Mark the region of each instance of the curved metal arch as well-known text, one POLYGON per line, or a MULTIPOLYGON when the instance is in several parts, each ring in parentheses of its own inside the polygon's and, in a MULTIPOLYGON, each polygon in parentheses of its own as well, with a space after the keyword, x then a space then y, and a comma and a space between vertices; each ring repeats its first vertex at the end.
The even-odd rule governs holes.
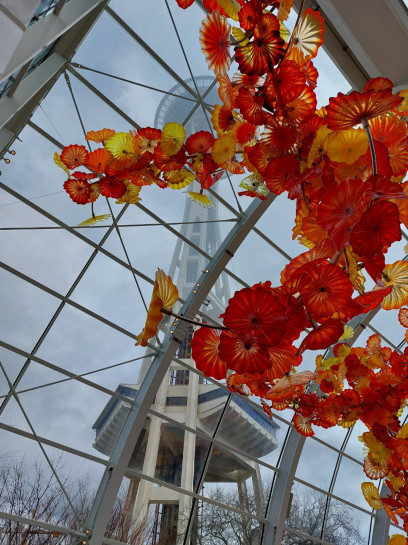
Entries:
MULTIPOLYGON (((85 530, 89 531, 90 538, 89 545, 99 545, 102 541, 112 508, 120 486, 136 440, 139 436, 157 390, 162 381, 170 363, 174 356, 181 340, 186 333, 187 327, 185 323, 179 322, 173 333, 166 336, 160 351, 153 360, 125 422, 112 453, 107 467, 101 480, 87 523, 85 530)), ((272 193, 266 200, 252 203, 234 226, 209 263, 206 271, 202 274, 197 283, 197 289, 192 292, 181 309, 181 314, 192 319, 196 315, 206 296, 227 264, 252 228, 272 203, 275 197, 272 193)))
POLYGON ((291 427, 288 433, 285 444, 282 451, 279 467, 275 480, 270 498, 267 516, 268 521, 265 527, 262 541, 262 545, 281 545, 285 528, 285 523, 287 516, 290 503, 292 485, 299 460, 306 438, 297 432, 295 428, 291 427))

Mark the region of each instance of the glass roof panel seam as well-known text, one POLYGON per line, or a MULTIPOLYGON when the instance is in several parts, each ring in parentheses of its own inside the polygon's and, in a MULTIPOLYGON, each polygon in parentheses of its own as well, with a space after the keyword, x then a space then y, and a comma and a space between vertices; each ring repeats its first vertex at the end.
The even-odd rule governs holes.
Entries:
POLYGON ((117 14, 118 13, 108 6, 107 6, 105 10, 138 44, 142 46, 145 51, 153 57, 172 77, 175 80, 190 94, 191 94, 196 101, 200 99, 194 92, 174 70, 170 66, 165 63, 161 57, 157 55, 153 49, 117 14))
POLYGON ((8 384, 8 386, 22 413, 45 459, 65 497, 67 499, 69 507, 71 508, 76 520, 80 525, 81 519, 76 509, 71 500, 70 496, 67 491, 64 485, 59 477, 57 470, 54 466, 43 445, 36 432, 31 420, 26 412, 20 399, 16 392, 14 387, 1 361, 0 362, 0 368, 8 384))
POLYGON ((8 350, 40 364, 50 369, 86 385, 102 392, 112 397, 114 397, 126 402, 132 403, 133 400, 125 396, 123 396, 112 390, 73 373, 62 367, 47 361, 44 359, 29 353, 26 351, 20 348, 0 340, 0 346, 8 350))
MULTIPOLYGON (((96 456, 92 455, 80 450, 70 447, 59 442, 54 441, 46 438, 42 436, 38 436, 39 440, 45 445, 52 447, 96 463, 106 466, 108 461, 96 456)), ((32 440, 36 440, 33 434, 25 430, 20 429, 14 426, 4 423, 0 422, 0 428, 8 432, 19 435, 28 439, 32 440)))
MULTIPOLYGON (((38 339, 31 353, 34 354, 38 351, 55 322, 65 306, 65 302, 63 299, 54 313, 46 327, 38 339)), ((76 288, 95 258, 98 254, 98 250, 95 249, 67 292, 65 297, 69 298, 76 288)), ((23 367, 20 371, 13 384, 16 388, 24 375, 30 364, 30 359, 27 359, 23 367)), ((107 240, 113 229, 109 228, 101 240, 100 244, 103 244, 107 240)), ((0 406, 0 416, 5 409, 8 403, 8 398, 6 398, 0 406)), ((120 212, 120 217, 124 212, 124 208, 120 212)))
POLYGON ((141 127, 136 121, 129 116, 103 93, 92 84, 81 74, 76 70, 75 70, 71 64, 67 64, 67 69, 84 85, 90 90, 99 98, 108 105, 111 109, 117 113, 124 119, 133 127, 139 130, 141 127))
MULTIPOLYGON (((3 189, 25 204, 29 206, 39 213, 58 225, 62 226, 67 231, 94 248, 123 267, 134 272, 141 278, 150 284, 154 284, 154 281, 146 275, 134 268, 129 266, 126 262, 122 260, 115 255, 104 248, 99 244, 95 243, 60 220, 56 217, 40 207, 31 201, 0 181, 0 188, 3 189)), ((128 205, 124 205, 123 210, 124 212, 126 210, 128 205)))
POLYGON ((26 282, 45 292, 59 300, 64 302, 78 310, 114 329, 134 340, 137 340, 137 335, 134 333, 109 320, 108 319, 67 297, 50 288, 43 283, 39 282, 19 271, 9 266, 2 262, 0 262, 0 268, 1 268, 14 275, 26 282))

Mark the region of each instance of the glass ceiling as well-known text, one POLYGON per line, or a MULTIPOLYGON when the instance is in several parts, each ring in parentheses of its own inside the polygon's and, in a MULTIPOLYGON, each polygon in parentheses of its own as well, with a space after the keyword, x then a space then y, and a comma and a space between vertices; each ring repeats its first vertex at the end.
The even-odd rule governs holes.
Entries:
MULTIPOLYGON (((209 130, 210 107, 219 100, 212 73, 208 69, 198 43, 198 30, 205 13, 198 2, 185 12, 166 0, 157 2, 152 23, 152 1, 111 0, 15 141, 0 180, 0 245, 2 249, 0 307, 1 334, 0 349, 0 459, 5 469, 19 463, 28 484, 40 466, 59 502, 53 514, 30 507, 19 509, 0 492, 0 545, 10 526, 20 524, 15 543, 34 528, 42 544, 53 531, 55 544, 88 542, 87 528, 123 503, 129 520, 110 525, 102 542, 159 544, 222 543, 221 534, 232 544, 275 543, 274 526, 283 533, 283 544, 377 543, 384 521, 368 509, 359 485, 364 477, 359 424, 350 430, 317 428, 315 437, 304 439, 292 428, 290 411, 279 412, 268 424, 255 398, 243 400, 223 383, 202 377, 183 348, 167 361, 168 327, 147 350, 133 345, 143 326, 156 269, 173 270, 183 300, 191 301, 202 271, 208 268, 216 283, 210 294, 202 293, 197 314, 215 321, 228 293, 266 279, 277 285, 286 262, 304 250, 291 236, 295 204, 280 195, 262 215, 249 197, 236 197, 241 176, 227 175, 211 195, 217 206, 211 215, 176 191, 165 194, 156 186, 143 193, 141 203, 119 207, 98 199, 95 214, 111 214, 111 220, 88 227, 77 226, 92 214, 89 208, 74 205, 61 187, 66 177, 53 163, 53 153, 72 143, 85 143, 84 132, 109 127, 119 132, 146 126, 161 126, 169 120, 185 123, 187 130, 209 130), (217 262, 225 240, 242 226, 249 231, 228 263, 217 262), (303 503, 313 506, 312 523, 298 513, 303 503), (244 212, 249 206, 257 219, 251 228, 244 212), (131 427, 125 416, 136 413, 131 427)), ((319 71, 318 106, 323 106, 334 93, 350 91, 350 85, 323 50, 315 63, 319 71)), ((358 341, 362 343, 374 332, 380 332, 385 345, 402 348, 405 333, 394 314, 385 319, 382 311, 369 315, 358 341)), ((389 260, 403 258, 406 233, 389 251, 389 260)), ((303 369, 314 366, 314 355, 305 357, 303 369)))

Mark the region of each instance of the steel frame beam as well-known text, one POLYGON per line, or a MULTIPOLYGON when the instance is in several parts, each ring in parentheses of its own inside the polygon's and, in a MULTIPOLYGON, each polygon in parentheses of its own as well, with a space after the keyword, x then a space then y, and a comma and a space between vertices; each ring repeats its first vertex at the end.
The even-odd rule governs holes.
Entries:
POLYGON ((298 433, 294 427, 291 427, 287 436, 287 439, 282 452, 280 463, 278 463, 279 470, 276 476, 272 492, 267 515, 267 521, 262 540, 262 545, 281 545, 283 540, 283 536, 285 529, 285 522, 287 517, 290 501, 292 486, 300 456, 305 442, 305 437, 298 433))
POLYGON ((4 96, 0 101, 0 158, 4 154, 24 127, 34 111, 60 75, 84 38, 102 12, 109 0, 72 0, 62 8, 58 16, 51 14, 32 25, 27 29, 19 46, 10 62, 7 74, 11 75, 20 67, 25 67, 44 46, 58 39, 53 51, 45 61, 26 77, 12 86, 11 96, 4 96))
MULTIPOLYGON (((384 509, 380 509, 375 511, 371 545, 383 545, 387 543, 390 526, 391 521, 389 517, 386 513, 384 509)), ((389 492, 388 488, 384 483, 381 488, 380 495, 382 497, 386 497, 389 492)))
POLYGON ((72 0, 59 10, 58 14, 52 14, 41 19, 27 28, 26 29, 19 43, 1 77, 1 82, 9 77, 21 67, 36 56, 45 47, 56 40, 83 19, 91 12, 101 4, 105 4, 104 0, 72 0))

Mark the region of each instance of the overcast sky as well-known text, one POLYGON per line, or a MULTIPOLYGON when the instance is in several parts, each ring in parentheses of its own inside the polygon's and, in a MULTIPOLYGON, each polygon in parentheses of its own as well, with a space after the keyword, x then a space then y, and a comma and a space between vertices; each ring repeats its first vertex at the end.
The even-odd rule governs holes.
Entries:
MULTIPOLYGON (((131 338, 66 304, 37 352, 37 356, 74 373, 83 373, 140 357, 144 352, 131 338)), ((0 245, 5 263, 62 295, 66 294, 93 252, 93 247, 66 231, 61 229, 0 231, 0 245)), ((38 434, 80 450, 99 455, 92 447, 94 436, 92 425, 109 399, 107 395, 74 380, 21 394, 21 400, 38 434)), ((64 173, 53 164, 54 145, 27 126, 13 146, 17 152, 9 165, 2 165, 2 181, 41 208, 73 227, 91 215, 90 207, 75 206, 63 190, 64 173)), ((167 91, 177 83, 172 76, 127 35, 108 14, 103 14, 74 58, 74 62, 167 91)), ((108 256, 98 253, 73 293, 71 299, 132 333, 139 333, 145 321, 144 307, 132 274, 108 256)), ((2 340, 28 352, 34 348, 60 304, 58 299, 1 268, 0 281, 7 288, 0 291, 0 323, 2 340)), ((153 16, 151 0, 114 0, 110 5, 182 79, 190 78, 191 74, 163 0, 158 0, 153 16)), ((177 238, 163 226, 121 227, 121 232, 132 266, 152 279, 157 267, 168 270, 177 238)), ((61 77, 31 119, 64 145, 86 143, 65 80, 61 77)), ((78 71, 141 126, 153 126, 155 113, 164 94, 85 71, 78 71)), ((250 233, 229 265, 231 271, 249 284, 270 279, 275 286, 279 284, 280 272, 286 263, 283 257, 256 234, 250 233)), ((130 125, 70 74, 73 90, 87 131, 109 127, 119 131, 129 131, 130 125)), ((280 196, 257 226, 293 257, 306 249, 291 239, 295 204, 280 196)), ((204 14, 196 5, 184 12, 171 2, 172 13, 183 42, 188 62, 194 77, 210 74, 198 44, 198 29, 204 14)), ((324 489, 329 486, 336 458, 328 447, 308 438, 298 469, 298 477, 324 489)), ((48 227, 56 224, 2 190, 0 196, 0 227, 48 227)), ((181 192, 151 188, 142 189, 142 204, 167 222, 182 221, 185 197, 181 192)), ((332 94, 349 91, 349 85, 322 51, 316 63, 320 73, 318 92, 319 105, 325 105, 332 94)), ((358 484, 366 478, 360 466, 348 460, 341 465, 334 493, 367 508, 358 484)), ((136 383, 141 363, 137 360, 112 370, 92 374, 89 379, 114 391, 120 383, 136 383)), ((0 443, 31 463, 40 452, 34 442, 0 430, 0 443)), ((18 389, 22 390, 65 378, 60 374, 32 361, 18 389)), ((66 464, 75 475, 89 474, 95 488, 101 475, 101 466, 66 454, 66 464)), ((381 312, 373 323, 397 344, 404 332, 393 315, 384 320, 381 312)), ((28 431, 29 427, 15 401, 11 400, 1 418, 2 422, 28 431)), ((12 381, 17 375, 26 358, 1 348, 0 357, 12 381)), ((120 220, 121 225, 153 223, 153 219, 132 204, 120 220)), ((118 236, 114 231, 104 245, 104 249, 123 261, 127 260, 118 236)), ((317 435, 337 448, 341 446, 345 430, 318 430, 317 435)), ((357 441, 361 429, 354 431, 347 448, 350 455, 362 460, 362 445, 357 441)), ((219 183, 219 194, 236 209, 235 197, 226 179, 219 183)), ((78 231, 98 244, 110 225, 106 227, 78 231)), ((146 301, 150 300, 151 284, 138 277, 139 286, 146 301)), ((101 197, 95 205, 96 215, 109 212, 106 203, 101 197)), ((391 262, 403 255, 402 242, 389 252, 391 262)), ((219 219, 231 219, 235 215, 219 203, 219 219)), ((279 449, 265 457, 268 463, 277 464, 279 449)), ((222 236, 226 235, 232 224, 223 222, 220 226, 222 236)), ((0 380, 0 396, 8 392, 3 376, 0 380)), ((287 431, 283 424, 277 435, 281 443, 287 431)), ((305 366, 312 367, 315 353, 306 357, 305 366)), ((243 197, 240 205, 245 209, 252 200, 243 197)), ((116 216, 122 208, 112 202, 116 216)), ((240 287, 232 279, 231 292, 240 287)), ((241 178, 232 179, 236 190, 241 178)), ((366 532, 366 521, 361 529, 366 532)))

